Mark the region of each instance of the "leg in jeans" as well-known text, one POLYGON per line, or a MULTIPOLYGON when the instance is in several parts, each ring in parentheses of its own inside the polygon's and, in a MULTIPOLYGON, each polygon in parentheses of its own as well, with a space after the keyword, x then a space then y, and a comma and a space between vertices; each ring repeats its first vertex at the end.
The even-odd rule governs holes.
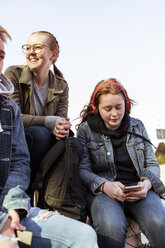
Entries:
POLYGON ((34 126, 26 128, 25 129, 25 133, 28 146, 30 154, 31 160, 30 165, 31 163, 31 182, 33 182, 36 174, 37 169, 41 161, 44 156, 54 144, 55 144, 56 140, 55 138, 47 128, 40 126, 34 126))
POLYGON ((142 200, 131 203, 128 203, 128 208, 127 208, 130 214, 137 222, 144 233, 148 239, 152 247, 157 248, 164 248, 165 246, 165 209, 159 197, 154 191, 150 190, 148 193, 146 198, 142 200))
POLYGON ((93 221, 93 225, 96 232, 98 236, 98 243, 100 248, 124 248, 127 229, 127 223, 125 215, 121 204, 115 200, 112 199, 103 193, 94 197, 91 207, 91 216, 93 221))
POLYGON ((31 208, 31 212, 27 219, 21 222, 27 229, 33 232, 32 248, 37 248, 35 247, 44 248, 85 248, 98 248, 96 234, 93 229, 88 225, 70 218, 65 217, 61 215, 57 212, 51 212, 46 210, 42 210, 38 208, 31 208))

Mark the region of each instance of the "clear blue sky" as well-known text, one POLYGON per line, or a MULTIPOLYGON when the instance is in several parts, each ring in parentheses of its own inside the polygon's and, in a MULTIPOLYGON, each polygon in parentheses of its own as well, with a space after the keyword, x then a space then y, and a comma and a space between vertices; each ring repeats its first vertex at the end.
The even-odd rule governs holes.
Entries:
MULTIPOLYGON (((137 101, 138 103, 132 112, 132 116, 139 118, 143 121, 147 129, 152 142, 156 145, 161 141, 156 139, 156 128, 165 128, 165 39, 165 0, 49 0, 45 1, 33 0, 23 1, 25 0, 5 0, 0 5, 0 24, 6 28, 13 38, 12 42, 8 42, 6 47, 7 53, 4 69, 13 64, 25 64, 26 62, 21 50, 21 45, 26 43, 26 40, 33 31, 44 30, 52 32, 56 37, 59 42, 60 48, 60 54, 57 63, 57 65, 64 75, 70 87, 69 114, 71 120, 79 116, 79 114, 84 105, 88 103, 92 91, 96 83, 103 79, 111 77, 115 77, 121 81, 128 91, 129 96, 137 101)), ((73 122, 73 130, 76 123, 77 122, 73 122)))

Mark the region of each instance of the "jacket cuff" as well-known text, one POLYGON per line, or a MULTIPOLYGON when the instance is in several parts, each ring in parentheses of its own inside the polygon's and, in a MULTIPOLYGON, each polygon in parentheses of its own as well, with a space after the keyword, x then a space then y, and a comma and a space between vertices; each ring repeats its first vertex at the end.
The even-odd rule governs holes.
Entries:
POLYGON ((20 214, 20 218, 25 217, 29 215, 30 207, 30 201, 27 199, 18 199, 16 200, 15 200, 12 202, 8 204, 5 204, 5 207, 9 210, 7 211, 12 210, 18 210, 17 212, 19 213, 20 209, 21 211, 20 213, 24 213, 22 217, 20 214))
POLYGON ((155 176, 155 175, 152 171, 144 169, 143 170, 140 177, 142 180, 146 179, 150 180, 150 181, 152 184, 154 191, 158 193, 160 196, 160 194, 164 194, 165 192, 165 187, 163 183, 162 182, 159 177, 155 176))
POLYGON ((45 124, 44 122, 45 127, 52 131, 54 127, 56 119, 60 116, 46 116, 45 119, 45 124))
POLYGON ((97 194, 103 193, 98 190, 98 189, 101 185, 102 184, 105 182, 107 182, 107 180, 103 178, 99 177, 95 179, 90 188, 92 192, 94 195, 99 195, 97 194))

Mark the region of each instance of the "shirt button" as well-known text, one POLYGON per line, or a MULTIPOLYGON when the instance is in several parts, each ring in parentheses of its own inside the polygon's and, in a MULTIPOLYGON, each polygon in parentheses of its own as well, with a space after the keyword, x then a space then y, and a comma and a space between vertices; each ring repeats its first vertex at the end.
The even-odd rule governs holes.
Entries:
POLYGON ((107 152, 108 157, 110 154, 110 152, 107 152))

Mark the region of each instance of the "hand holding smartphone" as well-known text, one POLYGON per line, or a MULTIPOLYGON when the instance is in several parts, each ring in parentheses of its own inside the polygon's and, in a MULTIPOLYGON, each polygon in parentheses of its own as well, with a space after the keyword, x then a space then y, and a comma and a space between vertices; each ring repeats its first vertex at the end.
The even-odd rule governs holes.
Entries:
POLYGON ((126 186, 123 190, 124 193, 126 193, 134 191, 139 191, 143 188, 142 187, 141 185, 136 185, 132 186, 126 186))

